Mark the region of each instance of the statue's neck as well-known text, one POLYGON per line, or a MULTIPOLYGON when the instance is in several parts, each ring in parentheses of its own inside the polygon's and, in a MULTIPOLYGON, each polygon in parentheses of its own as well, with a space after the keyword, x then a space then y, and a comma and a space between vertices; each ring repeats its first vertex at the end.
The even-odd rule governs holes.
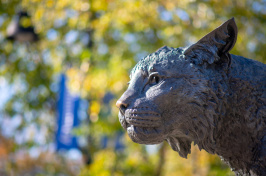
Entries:
POLYGON ((254 80, 251 80, 249 74, 253 73, 245 73, 244 67, 237 67, 239 61, 232 59, 232 64, 231 69, 228 75, 229 85, 226 96, 227 101, 225 107, 226 110, 224 115, 220 115, 218 119, 217 128, 214 132, 215 144, 211 143, 212 148, 214 148, 214 152, 223 158, 233 169, 240 170, 240 168, 247 170, 244 172, 248 172, 252 164, 257 159, 254 155, 254 150, 258 150, 259 139, 258 132, 260 129, 257 128, 258 122, 257 115, 259 108, 257 101, 256 95, 253 93, 259 93, 253 85, 254 80))
POLYGON ((253 133, 247 125, 242 123, 244 121, 241 121, 241 117, 233 116, 237 118, 235 119, 229 119, 232 117, 226 117, 227 121, 225 120, 219 122, 221 127, 215 134, 216 138, 215 144, 210 144, 214 146, 215 153, 222 157, 231 167, 232 168, 236 168, 234 169, 239 170, 241 168, 246 168, 257 158, 253 158, 253 150, 257 147, 256 138, 255 139, 252 133, 253 133))

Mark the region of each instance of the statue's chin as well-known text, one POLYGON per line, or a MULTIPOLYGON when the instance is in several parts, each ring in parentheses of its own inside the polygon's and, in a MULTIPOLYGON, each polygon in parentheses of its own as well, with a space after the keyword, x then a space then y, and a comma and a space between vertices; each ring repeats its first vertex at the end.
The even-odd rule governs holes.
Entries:
POLYGON ((162 143, 164 139, 163 137, 162 130, 161 130, 158 128, 151 128, 141 127, 137 127, 133 125, 129 125, 127 128, 127 132, 132 141, 141 144, 157 144, 162 143))
POLYGON ((187 158, 187 155, 191 153, 191 141, 185 138, 171 137, 169 137, 166 139, 169 144, 173 150, 178 152, 181 157, 186 158, 187 158))

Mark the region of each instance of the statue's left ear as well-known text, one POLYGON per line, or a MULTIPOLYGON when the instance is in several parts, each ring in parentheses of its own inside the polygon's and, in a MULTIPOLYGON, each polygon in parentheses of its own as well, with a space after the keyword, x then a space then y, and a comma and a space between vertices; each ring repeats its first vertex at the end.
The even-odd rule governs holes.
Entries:
POLYGON ((215 62, 218 63, 230 62, 230 57, 229 52, 233 47, 237 39, 237 27, 234 18, 232 18, 224 23, 220 26, 202 38, 196 43, 192 45, 188 48, 185 50, 184 55, 189 58, 195 63, 198 64, 202 64, 205 62, 211 64, 215 62))

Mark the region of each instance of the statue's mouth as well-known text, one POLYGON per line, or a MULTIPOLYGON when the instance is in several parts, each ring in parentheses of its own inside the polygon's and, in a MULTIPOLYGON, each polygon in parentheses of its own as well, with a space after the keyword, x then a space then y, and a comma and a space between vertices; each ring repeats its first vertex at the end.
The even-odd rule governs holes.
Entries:
POLYGON ((140 111, 136 109, 128 109, 125 114, 125 118, 126 122, 137 127, 159 127, 161 123, 161 119, 160 114, 153 111, 140 111))
POLYGON ((160 126, 162 122, 160 114, 154 111, 146 109, 144 111, 143 108, 135 108, 133 109, 127 109, 125 113, 126 114, 119 113, 119 118, 121 123, 124 128, 126 128, 131 125, 135 126, 136 127, 152 127, 150 128, 158 127, 160 126))
POLYGON ((156 144, 162 142, 161 135, 159 134, 163 133, 162 122, 161 115, 158 113, 150 109, 144 108, 134 108, 130 109, 127 109, 125 113, 123 114, 120 110, 119 115, 119 119, 122 126, 128 133, 130 138, 135 142, 145 144, 156 144))

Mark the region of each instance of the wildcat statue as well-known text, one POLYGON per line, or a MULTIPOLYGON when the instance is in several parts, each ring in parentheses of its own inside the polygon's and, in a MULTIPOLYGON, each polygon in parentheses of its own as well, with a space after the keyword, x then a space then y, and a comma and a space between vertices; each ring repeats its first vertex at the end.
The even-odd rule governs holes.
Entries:
POLYGON ((203 149, 209 153, 219 155, 232 169, 238 175, 262 175, 266 176, 266 65, 262 63, 229 53, 236 41, 237 37, 237 27, 233 17, 205 36, 196 43, 188 47, 182 48, 173 48, 165 46, 153 53, 140 60, 131 72, 129 85, 127 89, 116 104, 119 109, 119 121, 128 134, 132 141, 142 144, 158 144, 165 140, 169 143, 173 150, 177 151, 181 157, 187 157, 191 150, 191 143, 197 144, 200 150, 203 149))

